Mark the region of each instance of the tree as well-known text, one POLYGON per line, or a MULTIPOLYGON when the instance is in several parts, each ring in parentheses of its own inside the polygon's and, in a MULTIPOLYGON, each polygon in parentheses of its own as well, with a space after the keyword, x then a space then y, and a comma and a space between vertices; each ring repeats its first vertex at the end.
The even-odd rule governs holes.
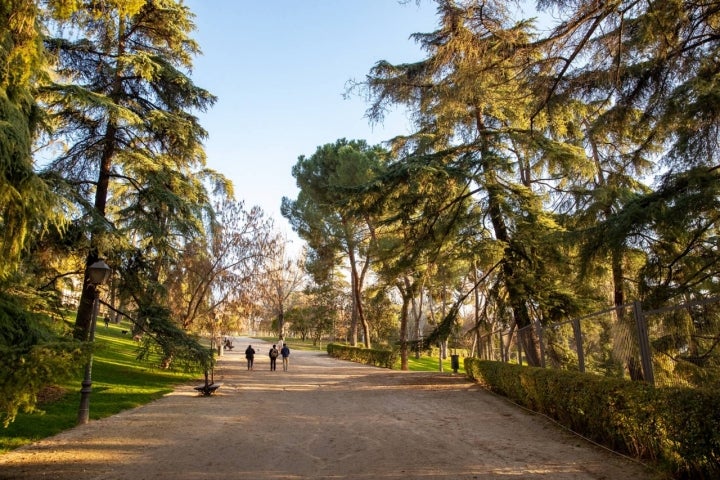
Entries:
MULTIPOLYGON (((573 8, 568 20, 553 31, 553 37, 563 40, 556 62, 562 64, 548 98, 570 97, 595 106, 602 113, 589 119, 588 138, 594 157, 598 160, 599 180, 595 198, 615 198, 619 201, 605 209, 604 221, 593 234, 588 250, 618 252, 624 247, 646 252, 672 245, 661 269, 665 272, 652 279, 643 278, 642 283, 658 287, 645 289, 645 295, 655 303, 661 303, 674 295, 683 295, 687 290, 680 288, 671 293, 665 287, 686 276, 701 278, 712 274, 714 267, 702 260, 683 274, 668 265, 685 263, 677 255, 698 258, 705 256, 702 244, 712 238, 717 194, 711 186, 717 182, 716 130, 719 117, 715 108, 717 93, 713 85, 719 66, 712 59, 720 44, 713 33, 717 14, 712 8, 691 2, 674 2, 660 8, 650 1, 609 4, 581 2, 573 8), (637 188, 639 177, 658 165, 667 170, 655 188, 637 188), (615 155, 600 156, 598 145, 603 145, 615 155), (597 60, 588 66, 579 59, 589 57, 597 60), (686 237, 678 243, 678 232, 692 232, 686 237), (691 217, 700 221, 687 223, 691 217)), ((617 274, 616 279, 616 304, 624 300, 617 274)), ((565 11, 563 2, 547 2, 548 6, 565 11)), ((643 270, 643 276, 651 271, 658 273, 654 266, 643 270)), ((660 259, 654 256, 648 262, 655 263, 660 259)))
POLYGON ((333 326, 337 323, 340 312, 338 305, 338 293, 329 288, 313 286, 305 290, 296 300, 286 313, 286 318, 291 327, 291 331, 303 339, 312 338, 314 345, 318 345, 322 336, 332 332, 333 326))
POLYGON ((553 76, 542 107, 549 109, 561 101, 585 106, 581 125, 585 125, 586 148, 597 165, 595 187, 583 194, 582 211, 575 215, 576 228, 585 228, 587 233, 584 251, 586 263, 608 255, 612 268, 613 301, 619 308, 634 296, 653 306, 659 306, 676 296, 708 295, 706 280, 717 274, 715 260, 709 260, 707 247, 715 243, 717 193, 712 185, 717 183, 717 155, 714 148, 718 118, 716 108, 717 94, 713 78, 717 75, 718 65, 713 59, 718 47, 714 25, 717 15, 713 8, 692 2, 673 2, 660 7, 652 2, 578 2, 570 8, 565 2, 548 1, 543 3, 568 17, 551 32, 553 76), (666 171, 651 189, 642 183, 651 168, 658 172, 666 171))
MULTIPOLYGON (((123 248, 124 240, 118 229, 122 211, 109 208, 122 188, 134 189, 139 200, 145 193, 153 196, 138 208, 149 206, 161 215, 160 226, 177 217, 185 223, 164 232, 182 233, 192 226, 188 220, 197 204, 192 204, 193 197, 183 204, 177 181, 188 184, 193 166, 203 164, 204 158, 201 142, 206 133, 191 112, 207 108, 215 100, 208 92, 195 86, 183 71, 191 68, 192 56, 200 51, 188 34, 193 28, 190 11, 179 1, 134 1, 130 2, 90 2, 73 14, 70 20, 79 28, 72 38, 48 38, 45 45, 54 56, 58 81, 44 89, 42 98, 56 126, 54 137, 67 143, 67 148, 51 161, 46 170, 59 178, 58 186, 80 209, 81 215, 78 219, 89 233, 89 249, 86 261, 86 268, 102 255, 109 256, 123 248), (175 209, 164 209, 158 202, 173 197, 175 209)), ((145 280, 156 283, 161 280, 158 261, 163 252, 141 244, 131 256, 130 265, 144 265, 145 280), (149 250, 154 252, 154 258, 144 258, 149 250)), ((95 288, 85 278, 75 326, 75 338, 87 340, 95 288)), ((155 286, 148 291, 147 312, 157 310, 149 304, 157 301, 161 292, 155 286)), ((146 229, 136 240, 163 241, 146 229)))
MULTIPOLYGON (((0 1, 0 233, 0 341, 0 356, 4 365, 0 372, 0 418, 5 426, 12 422, 19 411, 34 411, 40 390, 51 382, 57 382, 71 375, 85 352, 78 343, 67 339, 60 322, 54 322, 36 311, 47 312, 50 298, 32 277, 35 265, 26 263, 29 253, 40 243, 67 227, 66 203, 52 192, 47 180, 36 173, 31 149, 43 126, 43 112, 35 99, 37 90, 46 79, 47 65, 39 20, 38 3, 32 0, 0 1)), ((57 16, 62 12, 52 9, 47 12, 48 16, 57 16)))
POLYGON ((289 243, 286 237, 282 235, 275 235, 272 241, 268 242, 267 250, 262 263, 261 272, 257 279, 256 285, 258 301, 265 306, 265 310, 272 315, 274 326, 279 336, 284 336, 286 332, 286 313, 293 305, 293 300, 296 294, 303 289, 306 280, 302 266, 304 262, 302 258, 294 259, 289 256, 288 247, 289 243))
POLYGON ((385 154, 379 147, 370 147, 362 140, 349 141, 341 139, 333 143, 319 147, 311 157, 300 156, 293 170, 300 192, 297 200, 283 199, 282 213, 290 222, 294 229, 306 242, 317 258, 334 265, 339 251, 345 255, 349 269, 353 310, 352 345, 357 343, 357 323, 363 327, 365 347, 370 348, 370 329, 363 311, 363 290, 366 276, 371 264, 370 233, 374 219, 368 214, 368 210, 351 203, 361 198, 351 193, 371 181, 375 167, 381 163, 385 154))
POLYGON ((383 284, 394 286, 401 299, 399 333, 401 368, 408 369, 408 358, 411 311, 416 299, 422 296, 434 262, 447 261, 451 258, 444 253, 451 248, 458 229, 469 221, 467 197, 459 193, 466 187, 455 178, 435 167, 427 157, 419 158, 407 163, 404 158, 391 160, 376 167, 372 182, 357 190, 352 202, 356 206, 355 215, 372 217, 377 220, 370 227, 371 244, 375 257, 375 272, 383 284))
POLYGON ((366 311, 372 327, 372 338, 373 344, 393 343, 397 339, 399 330, 398 321, 400 312, 398 307, 393 301, 388 288, 383 285, 374 285, 372 288, 368 289, 366 302, 367 306, 366 311))
POLYGON ((251 292, 259 280, 263 263, 267 255, 272 233, 272 222, 266 219, 262 210, 256 207, 247 212, 242 202, 225 201, 215 206, 215 213, 207 229, 208 235, 185 245, 180 261, 168 273, 169 296, 173 317, 177 318, 183 329, 197 331, 199 326, 211 320, 218 320, 217 315, 224 317, 223 329, 231 329, 231 312, 244 309, 255 300, 251 292))
POLYGON ((16 270, 27 247, 27 240, 49 228, 62 228, 66 222, 62 198, 54 195, 44 179, 36 174, 32 154, 32 146, 39 133, 43 118, 42 110, 35 101, 35 96, 40 83, 46 75, 46 64, 36 2, 29 0, 10 2, 3 2, 0 6, 0 51, 0 233, 0 282, 6 279, 16 270))
MULTIPOLYGON (((515 323, 522 331, 521 339, 530 364, 539 365, 538 346, 529 326, 532 320, 531 306, 541 288, 542 271, 535 269, 540 263, 539 255, 557 228, 555 220, 543 209, 542 192, 533 192, 533 173, 548 168, 561 172, 569 170, 569 158, 585 159, 582 150, 535 134, 533 129, 542 128, 552 132, 552 126, 544 115, 537 115, 532 125, 529 117, 536 105, 535 81, 540 64, 541 45, 532 44, 531 22, 514 22, 503 2, 463 2, 439 1, 440 27, 435 33, 414 35, 428 53, 428 57, 420 62, 396 65, 380 60, 372 70, 365 85, 373 101, 368 113, 372 119, 380 120, 389 105, 403 105, 411 108, 417 129, 411 135, 394 139, 394 149, 404 154, 407 175, 416 175, 418 168, 441 172, 465 187, 457 190, 458 196, 438 206, 431 218, 438 218, 459 200, 471 199, 479 205, 495 238, 505 251, 501 272, 504 296, 498 298, 509 304, 515 323)), ((445 182, 443 175, 436 175, 440 182, 445 182)))

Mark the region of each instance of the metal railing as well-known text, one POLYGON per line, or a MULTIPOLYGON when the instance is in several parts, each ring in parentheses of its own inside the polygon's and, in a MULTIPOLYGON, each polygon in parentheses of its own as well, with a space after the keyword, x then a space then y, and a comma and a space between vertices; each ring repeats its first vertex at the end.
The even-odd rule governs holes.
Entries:
POLYGON ((571 370, 647 382, 657 386, 685 386, 696 387, 720 383, 720 297, 692 301, 657 309, 643 311, 639 302, 622 305, 563 322, 547 325, 535 324, 521 329, 513 328, 487 333, 479 337, 478 352, 482 359, 529 364, 528 358, 539 358, 541 367, 571 370), (530 356, 527 349, 535 349, 530 356))

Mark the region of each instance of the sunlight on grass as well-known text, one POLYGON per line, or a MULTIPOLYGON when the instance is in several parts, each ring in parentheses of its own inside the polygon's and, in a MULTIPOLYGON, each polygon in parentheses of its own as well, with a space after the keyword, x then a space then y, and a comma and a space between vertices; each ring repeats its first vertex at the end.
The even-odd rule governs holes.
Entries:
MULTIPOLYGON (((438 357, 422 356, 419 359, 412 355, 408 359, 408 369, 411 371, 434 371, 439 372, 439 361, 438 357)), ((452 373, 453 371, 451 367, 451 360, 449 357, 443 360, 443 372, 448 373, 448 372, 452 373)), ((464 374, 465 372, 463 364, 464 357, 460 356, 458 373, 464 374)), ((400 369, 400 362, 398 361, 396 368, 400 369)))
MULTIPOLYGON (((92 375, 93 385, 90 403, 90 418, 94 420, 106 417, 147 403, 171 392, 175 386, 200 377, 200 372, 169 371, 158 368, 159 358, 155 357, 145 363, 136 359, 138 343, 131 338, 129 334, 122 334, 122 330, 130 330, 130 326, 122 323, 105 327, 101 318, 97 326, 92 375)), ((39 410, 31 414, 20 413, 10 426, 0 430, 0 453, 4 452, 61 432, 76 425, 77 415, 80 399, 80 389, 83 372, 80 368, 74 380, 57 386, 61 394, 51 402, 39 406, 39 410)))

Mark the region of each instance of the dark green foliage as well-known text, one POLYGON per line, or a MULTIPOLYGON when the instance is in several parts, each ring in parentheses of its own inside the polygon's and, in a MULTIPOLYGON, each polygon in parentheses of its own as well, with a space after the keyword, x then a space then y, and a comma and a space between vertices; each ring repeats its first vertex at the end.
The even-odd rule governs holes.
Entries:
POLYGON ((549 416, 565 426, 597 442, 640 459, 651 459, 677 478, 714 479, 720 475, 720 409, 716 408, 720 400, 720 389, 654 388, 644 383, 605 378, 574 372, 528 367, 469 358, 464 361, 468 376, 525 407, 549 416))
POLYGON ((214 364, 213 350, 201 345, 198 340, 177 326, 170 317, 167 309, 160 307, 148 307, 142 313, 142 317, 146 320, 139 326, 141 331, 147 334, 138 354, 138 359, 147 360, 154 354, 160 355, 162 359, 161 364, 162 368, 169 368, 171 364, 175 364, 186 369, 194 369, 199 365, 205 370, 209 370, 214 364))
MULTIPOLYGON (((222 176, 205 171, 202 141, 207 136, 195 114, 211 106, 216 99, 207 91, 194 85, 190 78, 193 56, 199 53, 198 45, 188 36, 194 27, 190 10, 180 1, 157 2, 140 0, 120 2, 38 2, 23 0, 0 3, 0 279, 4 282, 0 288, 19 289, 18 285, 30 284, 47 289, 78 288, 68 280, 77 280, 83 257, 87 267, 101 256, 119 273, 122 259, 137 252, 146 268, 136 274, 135 280, 136 304, 154 340, 146 346, 162 351, 164 360, 211 366, 211 354, 169 320, 166 310, 168 273, 189 241, 205 238, 204 221, 213 215, 205 180, 220 187, 222 176), (34 160, 32 150, 40 145, 62 145, 67 148, 39 150, 34 160), (48 138, 37 139, 42 120, 46 121, 48 138)), ((9 421, 19 409, 32 409, 40 387, 63 379, 84 352, 80 343, 65 338, 65 332, 54 331, 43 318, 32 314, 42 309, 7 298, 0 309, 0 346, 2 358, 1 411, 9 421)), ((84 286, 74 332, 78 340, 89 339, 94 288, 84 286)), ((130 291, 121 287, 120 296, 130 291)))
MULTIPOLYGON (((77 30, 69 32, 60 25, 48 24, 49 33, 68 36, 44 39, 46 48, 53 56, 54 82, 41 90, 42 105, 53 119, 52 139, 68 143, 68 149, 48 152, 54 156, 44 167, 48 175, 54 175, 59 192, 75 191, 68 197, 77 208, 76 217, 89 242, 85 266, 89 266, 101 257, 117 267, 119 257, 138 254, 147 267, 143 281, 150 285, 150 294, 144 299, 147 304, 162 303, 156 295, 158 279, 164 279, 188 241, 205 235, 203 221, 212 209, 204 181, 213 176, 203 170, 205 158, 201 143, 207 134, 194 114, 211 106, 216 99, 209 92, 194 85, 189 76, 193 56, 199 53, 199 48, 189 35, 193 29, 192 14, 182 2, 137 2, 131 8, 127 2, 104 5, 100 10, 89 5, 74 12, 71 21, 77 30)), ((75 338, 87 338, 91 313, 90 289, 85 284, 75 325, 75 338)))
MULTIPOLYGON (((90 418, 95 420, 109 416, 125 410, 139 406, 168 394, 178 384, 203 377, 199 369, 187 372, 157 369, 159 357, 153 355, 146 361, 140 362, 136 360, 138 345, 129 335, 125 335, 121 332, 130 328, 128 322, 123 320, 118 324, 111 324, 106 328, 100 323, 97 329, 93 357, 92 379, 93 383, 90 406, 90 418)), ((52 388, 44 389, 39 398, 38 409, 33 413, 19 412, 14 422, 4 429, 0 429, 0 453, 51 436, 76 425, 81 383, 83 372, 79 371, 73 377, 52 384, 52 388)))
POLYGON ((399 353, 396 349, 390 350, 370 349, 345 345, 333 344, 331 343, 327 345, 327 352, 332 357, 385 368, 393 369, 397 361, 399 353))
POLYGON ((458 324, 458 316, 459 310, 462 305, 461 302, 455 302, 445 316, 431 332, 427 336, 424 342, 425 348, 431 348, 440 342, 446 341, 455 329, 456 331, 458 324))
POLYGON ((36 175, 32 154, 32 143, 36 137, 44 113, 35 102, 36 81, 42 77, 43 53, 40 30, 36 21, 37 11, 37 1, 2 1, 0 5, 0 279, 5 279, 16 271, 28 242, 33 238, 33 234, 43 230, 50 224, 63 224, 63 216, 58 213, 59 199, 50 193, 50 188, 36 175))
POLYGON ((311 306, 294 306, 285 312, 284 320, 292 325, 293 330, 304 341, 311 338, 316 344, 324 334, 331 333, 334 319, 337 315, 336 311, 329 305, 321 303, 321 300, 317 300, 315 304, 311 306))
POLYGON ((0 293, 0 357, 2 361, 0 368, 0 418, 5 426, 12 422, 19 411, 33 411, 36 407, 38 393, 46 386, 55 384, 69 378, 82 364, 81 360, 89 351, 87 347, 69 337, 61 335, 44 317, 28 312, 27 307, 0 293))
POLYGON ((381 147, 367 145, 363 140, 338 139, 335 143, 320 146, 311 157, 300 156, 292 171, 300 191, 296 200, 284 198, 281 211, 301 238, 307 242, 309 249, 310 271, 318 285, 325 285, 343 257, 348 261, 353 306, 352 339, 356 343, 358 326, 362 327, 367 348, 371 339, 370 326, 364 314, 364 285, 367 271, 373 261, 372 234, 377 228, 375 215, 364 204, 365 198, 359 193, 373 179, 387 154, 381 147))

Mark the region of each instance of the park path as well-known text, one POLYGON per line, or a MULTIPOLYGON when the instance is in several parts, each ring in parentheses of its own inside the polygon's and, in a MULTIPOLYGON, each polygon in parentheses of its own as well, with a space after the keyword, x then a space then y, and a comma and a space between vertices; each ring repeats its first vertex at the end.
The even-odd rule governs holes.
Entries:
POLYGON ((212 397, 200 397, 189 384, 150 404, 84 425, 0 456, 0 479, 148 480, 153 479, 424 479, 527 479, 578 480, 653 479, 653 474, 640 465, 610 453, 565 432, 543 418, 520 409, 458 375, 391 371, 332 359, 322 352, 292 351, 289 371, 269 371, 268 343, 236 337, 235 348, 221 356, 214 378, 224 384, 212 397), (243 351, 249 342, 259 351, 254 371, 247 371, 243 351))

